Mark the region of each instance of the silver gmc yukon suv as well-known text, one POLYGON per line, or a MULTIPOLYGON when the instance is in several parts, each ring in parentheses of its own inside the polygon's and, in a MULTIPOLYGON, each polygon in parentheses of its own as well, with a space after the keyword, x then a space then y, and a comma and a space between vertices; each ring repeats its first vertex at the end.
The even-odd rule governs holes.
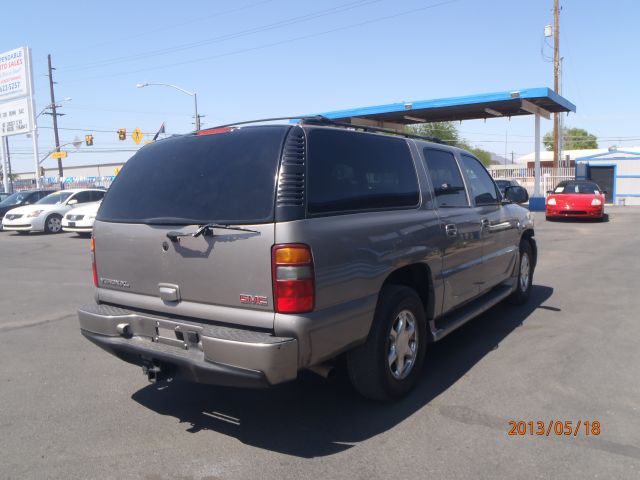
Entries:
POLYGON ((97 216, 91 241, 96 303, 78 309, 81 333, 101 348, 132 364, 141 365, 151 380, 179 377, 197 382, 238 387, 266 387, 295 379, 302 369, 324 373, 342 357, 355 390, 372 399, 391 401, 404 395, 419 381, 427 347, 503 299, 518 304, 528 301, 537 254, 532 220, 527 210, 518 205, 529 198, 522 187, 509 187, 504 198, 480 161, 465 151, 411 136, 395 136, 308 119, 295 124, 238 126, 212 129, 170 138, 145 146, 128 161, 105 196, 97 216))

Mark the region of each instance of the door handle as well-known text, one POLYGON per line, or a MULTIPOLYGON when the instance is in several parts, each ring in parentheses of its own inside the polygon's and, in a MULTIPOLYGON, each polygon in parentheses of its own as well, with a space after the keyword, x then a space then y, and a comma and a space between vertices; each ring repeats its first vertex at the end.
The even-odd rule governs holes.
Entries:
POLYGON ((445 225, 445 231, 447 235, 448 236, 452 237, 456 237, 458 232, 457 227, 455 224, 449 224, 445 225))
POLYGON ((490 223, 489 219, 485 219, 487 218, 481 220, 481 226, 484 230, 484 228, 488 228, 490 227, 490 223))

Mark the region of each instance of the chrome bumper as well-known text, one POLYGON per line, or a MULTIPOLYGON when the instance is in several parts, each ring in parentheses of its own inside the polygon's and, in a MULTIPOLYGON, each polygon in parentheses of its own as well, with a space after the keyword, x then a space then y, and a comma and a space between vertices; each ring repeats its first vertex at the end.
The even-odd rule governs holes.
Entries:
POLYGON ((80 326, 84 336, 102 348, 127 362, 146 367, 155 366, 170 376, 183 377, 196 382, 239 387, 264 387, 296 379, 298 367, 298 344, 296 338, 276 337, 266 332, 251 331, 158 316, 105 305, 90 305, 81 307, 78 311, 80 326))

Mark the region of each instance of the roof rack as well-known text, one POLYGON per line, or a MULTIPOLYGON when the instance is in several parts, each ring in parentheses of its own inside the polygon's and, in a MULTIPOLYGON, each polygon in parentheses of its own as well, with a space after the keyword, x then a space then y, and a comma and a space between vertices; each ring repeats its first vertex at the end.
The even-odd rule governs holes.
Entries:
POLYGON ((365 126, 350 124, 351 123, 340 122, 333 120, 321 115, 315 115, 317 116, 303 117, 300 119, 302 124, 321 125, 326 125, 337 126, 352 129, 362 130, 367 132, 384 133, 411 138, 419 139, 441 144, 446 144, 446 141, 443 140, 436 137, 419 135, 404 132, 400 132, 395 130, 376 127, 365 126))
POLYGON ((321 115, 315 115, 311 116, 278 117, 237 122, 215 126, 204 130, 211 130, 263 122, 290 120, 298 120, 300 124, 307 125, 326 125, 377 133, 384 133, 399 136, 427 141, 447 145, 446 141, 436 137, 413 134, 384 128, 357 125, 333 120, 321 115))

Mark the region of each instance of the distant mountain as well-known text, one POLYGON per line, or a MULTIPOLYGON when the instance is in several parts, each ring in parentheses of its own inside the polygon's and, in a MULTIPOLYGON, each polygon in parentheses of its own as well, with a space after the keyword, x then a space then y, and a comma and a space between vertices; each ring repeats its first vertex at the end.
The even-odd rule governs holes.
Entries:
POLYGON ((501 165, 510 164, 512 160, 506 160, 503 156, 490 152, 491 158, 491 162, 492 164, 501 165))

